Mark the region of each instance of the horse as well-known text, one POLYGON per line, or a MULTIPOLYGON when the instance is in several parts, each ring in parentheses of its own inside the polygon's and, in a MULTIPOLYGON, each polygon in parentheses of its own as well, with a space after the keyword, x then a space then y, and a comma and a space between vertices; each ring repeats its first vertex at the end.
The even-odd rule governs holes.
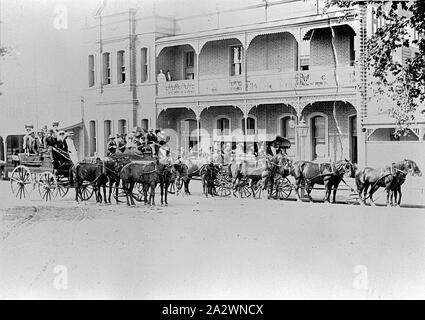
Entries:
POLYGON ((164 204, 163 197, 165 191, 165 204, 168 204, 167 197, 169 185, 175 177, 175 170, 173 165, 161 164, 156 158, 155 161, 149 162, 131 162, 123 167, 120 173, 120 177, 126 197, 128 207, 136 205, 132 196, 135 183, 141 183, 143 187, 144 199, 145 204, 155 205, 155 189, 158 182, 161 186, 161 204, 164 204), (149 201, 148 198, 147 193, 150 188, 150 192, 149 201))
POLYGON ((264 179, 263 174, 267 167, 258 167, 253 166, 248 160, 244 160, 240 162, 232 161, 228 167, 228 174, 231 179, 232 177, 233 195, 236 196, 235 192, 240 186, 241 180, 245 178, 250 180, 250 185, 253 197, 255 197, 254 185, 259 181, 264 179))
POLYGON ((202 184, 203 188, 203 193, 207 198, 208 196, 209 195, 214 196, 215 194, 214 182, 217 177, 218 169, 219 171, 218 165, 215 164, 211 162, 207 164, 206 164, 202 167, 200 171, 202 184))
POLYGON ((345 158, 344 160, 340 160, 333 163, 316 163, 309 161, 297 161, 292 165, 291 174, 295 179, 296 187, 297 201, 301 201, 301 196, 298 190, 304 186, 306 188, 309 201, 312 201, 311 192, 315 184, 325 185, 325 195, 324 202, 329 204, 331 192, 333 190, 332 204, 336 202, 336 192, 340 182, 343 181, 344 176, 349 175, 349 177, 354 177, 355 173, 355 165, 345 158))
POLYGON ((373 198, 373 194, 381 187, 385 188, 387 195, 387 200, 386 205, 390 206, 390 198, 393 194, 396 205, 400 205, 401 202, 401 186, 406 179, 407 174, 422 176, 422 172, 414 161, 406 159, 404 160, 384 167, 378 168, 367 167, 356 172, 355 179, 357 190, 360 200, 360 204, 365 205, 368 191, 369 190, 370 205, 375 205, 373 198), (400 195, 399 199, 396 198, 398 194, 400 195))
POLYGON ((189 178, 188 175, 188 166, 180 161, 181 160, 177 160, 174 164, 174 167, 176 171, 176 193, 179 194, 181 190, 182 185, 184 185, 189 178))
MULTIPOLYGON (((79 203, 79 198, 82 199, 82 195, 81 188, 84 181, 88 181, 93 186, 96 197, 96 202, 100 203, 102 200, 100 193, 98 191, 100 185, 104 182, 101 180, 104 176, 103 171, 103 162, 98 158, 93 162, 80 162, 73 165, 69 171, 69 177, 70 185, 74 187, 76 191, 75 200, 79 203)), ((104 192, 104 197, 106 197, 105 190, 104 192)))
POLYGON ((191 194, 189 190, 189 184, 192 178, 195 177, 201 177, 201 170, 203 166, 207 164, 207 160, 205 159, 199 159, 199 160, 195 162, 192 160, 188 159, 183 162, 187 167, 187 176, 188 178, 184 181, 184 186, 185 194, 189 195, 191 194))

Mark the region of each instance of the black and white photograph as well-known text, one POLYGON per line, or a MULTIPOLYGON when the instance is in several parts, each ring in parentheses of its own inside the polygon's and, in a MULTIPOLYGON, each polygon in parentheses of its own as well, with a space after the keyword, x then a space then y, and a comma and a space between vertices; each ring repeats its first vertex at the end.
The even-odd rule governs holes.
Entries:
POLYGON ((425 1, 259 0, 0 0, 0 300, 188 300, 188 305, 164 303, 157 316, 179 315, 195 319, 205 315, 264 315, 262 300, 386 300, 425 299, 425 154, 425 1), (246 300, 259 302, 197 306, 190 307, 189 301, 246 300))

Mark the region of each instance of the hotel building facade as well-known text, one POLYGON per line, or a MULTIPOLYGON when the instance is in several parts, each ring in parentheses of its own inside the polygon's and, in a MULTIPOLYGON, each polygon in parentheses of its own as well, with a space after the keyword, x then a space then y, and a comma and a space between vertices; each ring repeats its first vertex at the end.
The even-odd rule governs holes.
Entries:
MULTIPOLYGON (((217 10, 208 14, 179 17, 163 17, 154 12, 148 14, 140 8, 117 11, 106 7, 99 9, 89 22, 86 32, 87 68, 87 90, 84 96, 84 122, 87 134, 86 155, 104 155, 109 134, 129 133, 136 125, 146 129, 161 128, 170 139, 171 149, 177 152, 190 150, 208 152, 217 145, 231 144, 233 148, 240 143, 246 152, 259 149, 263 141, 271 141, 278 135, 285 137, 293 144, 287 153, 295 159, 326 161, 347 158, 361 165, 388 162, 378 150, 391 148, 392 140, 390 130, 395 126, 391 121, 375 120, 380 110, 368 104, 367 79, 364 57, 365 43, 379 23, 373 16, 373 8, 361 7, 349 10, 334 8, 323 14, 323 2, 314 0, 267 1, 245 7, 217 10), (168 81, 158 74, 168 72, 171 77, 168 81)), ((412 135, 397 142, 403 143, 403 157, 416 148, 424 148, 424 121, 412 125, 412 135), (416 143, 415 148, 408 143, 416 143)))

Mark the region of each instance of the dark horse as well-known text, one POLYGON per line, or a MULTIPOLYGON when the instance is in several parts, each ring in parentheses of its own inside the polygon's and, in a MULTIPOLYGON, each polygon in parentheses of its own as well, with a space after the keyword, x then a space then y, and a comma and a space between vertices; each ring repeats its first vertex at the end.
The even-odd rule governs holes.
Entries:
POLYGON ((193 177, 197 177, 201 178, 201 173, 202 169, 207 163, 208 162, 204 159, 199 160, 195 161, 188 159, 183 162, 183 163, 187 168, 187 178, 183 181, 184 185, 185 194, 186 194, 190 195, 189 186, 190 182, 193 177))
POLYGON ((373 194, 381 187, 385 188, 387 195, 387 200, 386 205, 390 206, 390 196, 393 194, 395 198, 396 205, 400 205, 401 201, 401 186, 404 182, 408 173, 420 176, 422 175, 421 171, 415 162, 411 160, 406 159, 397 163, 393 163, 391 166, 387 166, 380 168, 374 168, 368 167, 357 171, 355 179, 358 192, 361 204, 366 204, 367 193, 369 189, 370 204, 375 205, 373 198, 373 194), (399 199, 396 198, 399 193, 399 199))
POLYGON ((168 204, 167 197, 169 184, 175 179, 175 169, 173 165, 162 164, 157 160, 149 162, 131 162, 123 167, 120 173, 120 177, 122 181, 123 188, 126 195, 127 203, 128 206, 135 205, 133 197, 133 190, 136 183, 140 183, 143 187, 144 199, 145 204, 155 205, 155 189, 157 184, 159 183, 161 187, 161 204, 164 204, 164 200, 163 197, 165 193, 165 204, 168 204), (150 192, 149 201, 147 194, 150 188, 150 192))
MULTIPOLYGON (((96 197, 96 202, 102 202, 102 199, 98 191, 99 187, 102 183, 103 173, 103 162, 98 158, 93 161, 85 161, 74 164, 69 171, 69 179, 71 186, 74 186, 76 191, 75 200, 79 203, 79 199, 83 200, 81 189, 84 181, 90 182, 88 183, 93 186, 96 197)), ((104 194, 105 198, 107 196, 104 194)))
POLYGON ((325 203, 330 202, 331 191, 333 190, 333 197, 332 202, 335 203, 336 197, 336 192, 340 182, 343 180, 344 176, 348 175, 353 178, 355 174, 355 167, 349 160, 345 159, 332 163, 316 163, 308 161, 297 161, 292 165, 291 174, 295 178, 296 188, 297 200, 301 201, 299 189, 305 187, 309 200, 312 201, 311 192, 315 184, 325 185, 325 203))
POLYGON ((217 165, 213 163, 209 163, 202 166, 200 171, 202 184, 203 188, 203 193, 207 198, 208 196, 209 195, 214 196, 215 194, 214 182, 217 178, 217 176, 219 169, 218 165, 217 165))

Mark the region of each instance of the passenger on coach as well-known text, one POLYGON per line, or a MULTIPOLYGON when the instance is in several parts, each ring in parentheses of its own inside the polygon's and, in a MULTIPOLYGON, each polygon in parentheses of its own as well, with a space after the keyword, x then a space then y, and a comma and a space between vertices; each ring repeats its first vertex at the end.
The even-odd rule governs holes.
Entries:
POLYGON ((114 135, 110 135, 108 139, 107 145, 107 149, 108 151, 107 156, 109 156, 116 153, 117 148, 117 144, 115 140, 115 136, 114 135))

